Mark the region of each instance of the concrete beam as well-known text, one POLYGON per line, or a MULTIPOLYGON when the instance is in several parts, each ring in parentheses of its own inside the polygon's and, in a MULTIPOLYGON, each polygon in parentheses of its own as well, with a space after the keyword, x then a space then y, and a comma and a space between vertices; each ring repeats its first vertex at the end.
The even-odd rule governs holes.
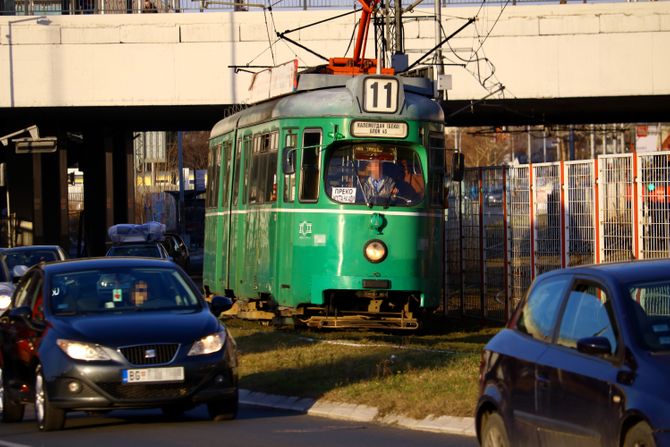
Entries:
MULTIPOLYGON (((263 12, 224 12, 201 14, 130 14, 49 16, 47 21, 5 16, 0 18, 0 108, 198 106, 241 103, 247 100, 251 74, 236 73, 232 66, 271 65, 298 57, 301 66, 322 64, 322 60, 287 42, 277 42, 275 33, 297 28, 344 11, 275 11, 272 17, 277 30, 267 27, 263 12)), ((478 21, 451 41, 444 54, 452 62, 470 61, 463 67, 448 66, 447 73, 453 76, 453 89, 448 93, 451 100, 477 100, 491 92, 499 81, 507 88, 498 98, 531 99, 663 95, 670 95, 670 58, 665 57, 665 49, 670 47, 670 9, 665 2, 510 6, 502 10, 495 5, 482 8, 450 7, 443 10, 445 32, 450 33, 464 22, 456 17, 469 17, 479 13, 478 21)), ((327 57, 345 56, 356 18, 350 15, 332 22, 290 33, 291 38, 327 57)), ((417 19, 406 27, 411 62, 434 45, 434 25, 418 18, 426 13, 425 8, 405 17, 417 19)), ((367 55, 372 56, 372 41, 367 55)))

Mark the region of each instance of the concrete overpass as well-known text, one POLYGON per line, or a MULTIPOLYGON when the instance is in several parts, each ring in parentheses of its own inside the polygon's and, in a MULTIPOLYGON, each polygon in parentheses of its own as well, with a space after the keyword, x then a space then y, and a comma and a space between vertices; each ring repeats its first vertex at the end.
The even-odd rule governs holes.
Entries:
MULTIPOLYGON (((105 229, 113 223, 134 220, 132 130, 207 130, 235 104, 245 102, 251 74, 237 71, 232 66, 265 66, 298 58, 303 67, 324 62, 303 49, 284 41, 276 42, 275 31, 286 31, 334 16, 343 11, 280 11, 266 12, 226 12, 195 14, 117 14, 33 17, 0 15, 0 136, 37 123, 43 135, 58 136, 58 151, 52 154, 20 155, 0 147, 0 161, 7 163, 11 208, 21 220, 30 223, 33 241, 67 244, 68 232, 66 168, 76 163, 85 172, 85 230, 90 254, 104 254, 105 229)), ((445 50, 446 61, 458 64, 446 67, 454 85, 443 105, 450 124, 505 124, 670 121, 670 58, 670 2, 557 5, 468 8, 451 7, 442 9, 444 34, 451 33, 476 14, 478 21, 451 40, 445 50)), ((291 38, 326 57, 344 56, 354 29, 355 17, 351 14, 340 20, 290 33, 291 38)), ((435 44, 434 22, 420 19, 432 14, 432 9, 419 9, 406 16, 405 34, 410 63, 435 44)))
MULTIPOLYGON (((251 77, 250 73, 236 73, 232 66, 263 66, 298 58, 302 66, 318 65, 324 61, 286 41, 277 42, 269 52, 269 41, 276 42, 275 31, 294 29, 343 12, 330 10, 298 11, 274 10, 271 15, 260 11, 189 14, 121 14, 32 17, 0 17, 0 120, 9 127, 36 119, 63 121, 74 125, 109 121, 129 123, 139 129, 160 127, 208 129, 222 114, 227 105, 244 102, 251 77)), ((453 78, 453 88, 445 105, 448 114, 495 91, 497 81, 506 86, 502 94, 491 95, 486 107, 479 107, 478 114, 460 113, 451 117, 457 123, 477 123, 491 115, 492 120, 524 122, 548 120, 554 122, 636 121, 666 119, 670 92, 670 2, 519 6, 474 8, 452 7, 442 9, 444 33, 449 34, 478 13, 477 22, 453 38, 445 48, 446 61, 464 65, 446 67, 453 78)), ((354 29, 355 16, 350 15, 335 21, 289 34, 291 38, 325 56, 343 56, 354 29)), ((418 9, 406 15, 405 36, 410 63, 435 44, 434 23, 418 19, 432 13, 432 9, 418 9)))

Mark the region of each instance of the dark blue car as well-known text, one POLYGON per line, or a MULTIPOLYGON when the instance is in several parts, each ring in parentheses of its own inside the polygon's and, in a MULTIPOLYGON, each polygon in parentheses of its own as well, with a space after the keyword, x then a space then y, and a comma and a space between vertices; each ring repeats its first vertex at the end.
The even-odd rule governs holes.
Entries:
POLYGON ((483 446, 670 446, 670 259, 577 267, 559 270, 540 275, 503 330, 491 339, 483 351, 480 373, 480 395, 476 410, 476 424, 478 439, 483 446))
POLYGON ((215 420, 231 419, 236 416, 238 405, 237 355, 235 341, 217 316, 232 305, 228 298, 214 297, 209 304, 188 276, 172 262, 152 259, 115 257, 38 264, 26 272, 17 286, 10 307, 0 315, 0 393, 3 423, 22 421, 26 403, 34 403, 37 426, 44 431, 62 429, 68 411, 104 412, 116 409, 159 407, 171 418, 199 404, 206 404, 211 418, 215 420))

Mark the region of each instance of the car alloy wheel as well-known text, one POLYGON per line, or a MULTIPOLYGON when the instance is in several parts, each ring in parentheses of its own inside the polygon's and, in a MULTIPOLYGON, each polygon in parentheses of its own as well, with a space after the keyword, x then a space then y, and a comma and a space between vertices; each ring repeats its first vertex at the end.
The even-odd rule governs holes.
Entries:
POLYGON ((482 441, 481 443, 482 447, 509 447, 510 445, 507 435, 503 419, 499 414, 494 412, 495 413, 490 413, 484 416, 482 431, 482 441))
POLYGON ((655 447, 656 445, 651 427, 646 422, 642 421, 633 426, 626 434, 624 442, 624 447, 655 447))
POLYGON ((46 431, 59 430, 63 428, 65 420, 65 411, 61 409, 52 406, 49 401, 41 366, 38 366, 35 377, 35 417, 40 431, 46 431))
POLYGON ((2 422, 19 422, 23 419, 24 413, 24 405, 19 403, 13 402, 9 400, 9 396, 5 389, 3 370, 0 368, 0 412, 2 412, 2 422))

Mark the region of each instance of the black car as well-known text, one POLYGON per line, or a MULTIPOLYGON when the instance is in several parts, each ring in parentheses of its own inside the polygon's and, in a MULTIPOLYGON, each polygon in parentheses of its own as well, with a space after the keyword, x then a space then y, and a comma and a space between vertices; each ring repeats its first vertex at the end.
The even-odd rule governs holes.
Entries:
POLYGON ((2 419, 6 422, 22 421, 25 403, 34 403, 39 430, 58 430, 64 426, 66 412, 78 410, 96 412, 120 409, 159 407, 169 416, 176 416, 198 404, 207 404, 209 415, 216 420, 235 418, 238 406, 238 380, 236 345, 231 335, 216 316, 231 306, 229 298, 214 297, 209 305, 193 282, 173 263, 160 260, 136 258, 98 258, 36 265, 27 272, 17 286, 10 306, 0 318, 2 380, 0 390, 3 406, 2 419))
POLYGON ((532 446, 555 445, 578 446, 670 446, 670 389, 667 385, 670 370, 670 260, 655 260, 580 267, 558 270, 539 276, 504 329, 490 340, 483 351, 480 374, 480 395, 476 411, 476 425, 478 438, 483 446, 532 446))

